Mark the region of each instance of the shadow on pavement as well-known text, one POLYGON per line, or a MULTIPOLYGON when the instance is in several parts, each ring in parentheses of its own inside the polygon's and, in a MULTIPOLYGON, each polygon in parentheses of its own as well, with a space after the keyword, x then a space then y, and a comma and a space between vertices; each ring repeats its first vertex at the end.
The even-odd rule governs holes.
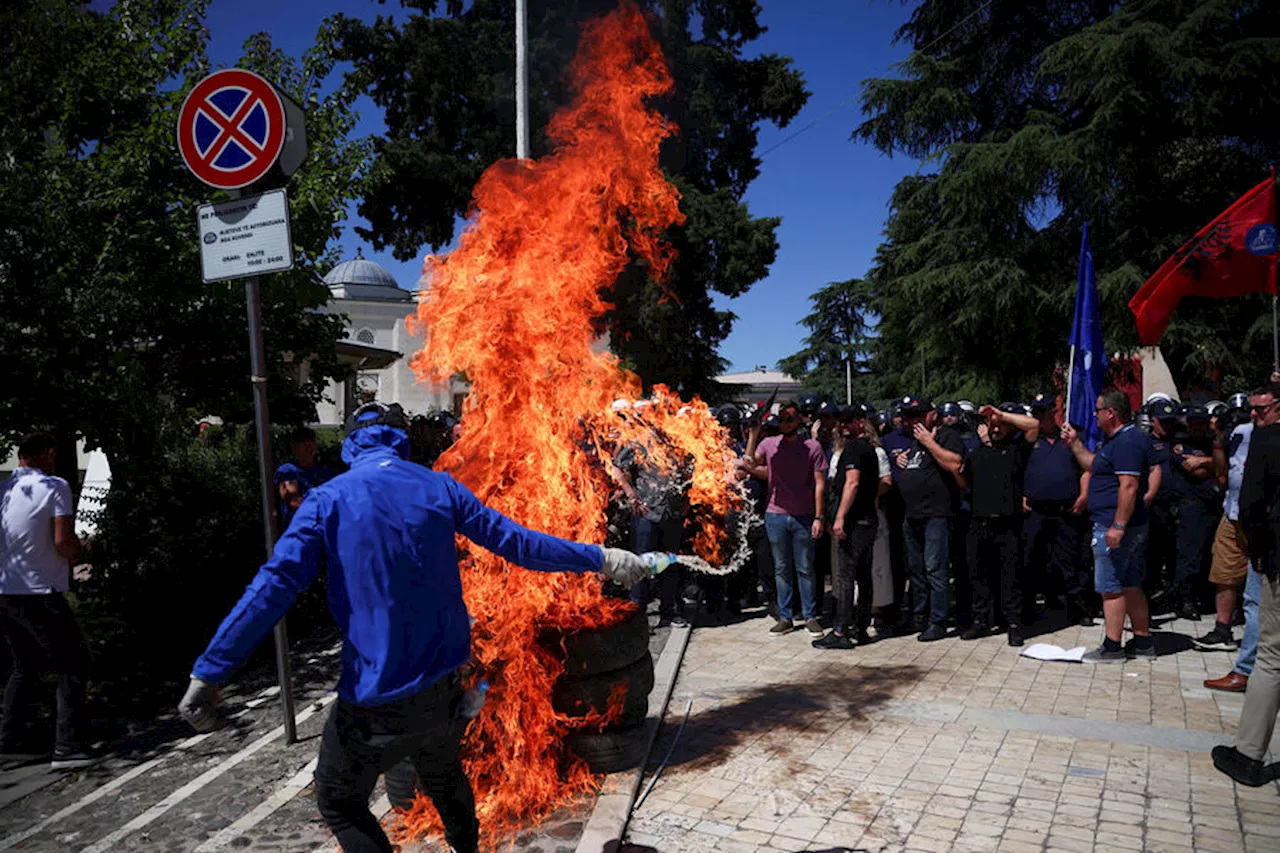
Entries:
MULTIPOLYGON (((713 767, 725 762, 738 746, 758 734, 769 732, 802 732, 821 718, 831 722, 859 719, 899 695, 923 674, 919 667, 909 665, 896 667, 860 668, 836 675, 815 667, 812 678, 793 683, 758 687, 723 704, 691 715, 673 748, 670 743, 680 726, 679 711, 668 714, 663 735, 651 753, 651 765, 656 766, 671 748, 668 766, 689 764, 698 767, 713 767)), ((683 703, 673 701, 673 710, 683 703)))

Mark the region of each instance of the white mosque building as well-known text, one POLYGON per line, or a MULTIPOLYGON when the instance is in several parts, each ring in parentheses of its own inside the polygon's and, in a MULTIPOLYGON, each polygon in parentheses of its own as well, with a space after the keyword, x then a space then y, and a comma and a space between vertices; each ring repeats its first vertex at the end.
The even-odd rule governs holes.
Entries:
POLYGON ((399 402, 410 415, 439 410, 459 411, 468 386, 455 380, 447 384, 431 385, 420 383, 409 365, 409 358, 424 346, 423 337, 409 334, 404 319, 416 310, 418 292, 402 289, 383 266, 364 258, 358 250, 355 258, 338 264, 323 278, 333 298, 321 311, 345 316, 347 320, 347 337, 336 346, 340 361, 353 369, 353 375, 345 381, 331 381, 325 397, 316 407, 319 425, 340 425, 352 409, 368 401, 399 402))

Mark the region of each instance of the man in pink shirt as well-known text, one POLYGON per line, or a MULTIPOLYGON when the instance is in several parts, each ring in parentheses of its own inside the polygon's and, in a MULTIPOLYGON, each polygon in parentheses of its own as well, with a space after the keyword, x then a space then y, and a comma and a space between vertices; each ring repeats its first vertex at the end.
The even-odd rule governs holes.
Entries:
POLYGON ((797 576, 801 600, 801 610, 809 635, 820 637, 824 632, 817 616, 818 591, 814 569, 814 541, 823 534, 823 498, 827 465, 824 453, 819 443, 802 435, 799 411, 795 402, 785 401, 779 407, 780 435, 763 439, 748 467, 752 474, 768 479, 768 498, 765 525, 775 563, 779 617, 770 631, 771 636, 780 636, 793 630, 791 573, 794 567, 797 576))

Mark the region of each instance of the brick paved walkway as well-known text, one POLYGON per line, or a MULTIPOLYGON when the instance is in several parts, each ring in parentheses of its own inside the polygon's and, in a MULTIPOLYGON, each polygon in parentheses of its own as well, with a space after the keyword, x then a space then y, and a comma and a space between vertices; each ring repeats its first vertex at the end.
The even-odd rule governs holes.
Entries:
MULTIPOLYGON (((1021 659, 1000 635, 971 643, 953 639, 922 645, 914 637, 890 638, 854 651, 815 651, 804 631, 771 639, 764 619, 697 630, 690 643, 654 758, 666 754, 689 701, 693 709, 663 774, 630 823, 628 841, 667 853, 779 851, 1095 851, 1280 851, 1280 790, 1239 788, 1213 768, 1208 750, 1232 738, 1244 697, 1205 690, 1201 681, 1228 672, 1234 655, 1191 651, 1189 640, 1212 623, 1171 622, 1159 631, 1157 661, 1098 667, 1021 659)), ((1102 628, 1070 627, 1032 639, 1068 647, 1100 643, 1102 628)))

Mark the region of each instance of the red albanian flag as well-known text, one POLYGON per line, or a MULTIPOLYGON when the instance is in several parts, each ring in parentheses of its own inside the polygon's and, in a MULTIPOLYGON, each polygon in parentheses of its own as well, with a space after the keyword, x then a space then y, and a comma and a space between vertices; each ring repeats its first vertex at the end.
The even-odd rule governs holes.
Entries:
POLYGON ((1249 191, 1176 251, 1129 301, 1143 344, 1156 344, 1165 330, 1180 300, 1185 296, 1225 298, 1256 292, 1276 293, 1277 229, 1275 179, 1274 175, 1249 191))

